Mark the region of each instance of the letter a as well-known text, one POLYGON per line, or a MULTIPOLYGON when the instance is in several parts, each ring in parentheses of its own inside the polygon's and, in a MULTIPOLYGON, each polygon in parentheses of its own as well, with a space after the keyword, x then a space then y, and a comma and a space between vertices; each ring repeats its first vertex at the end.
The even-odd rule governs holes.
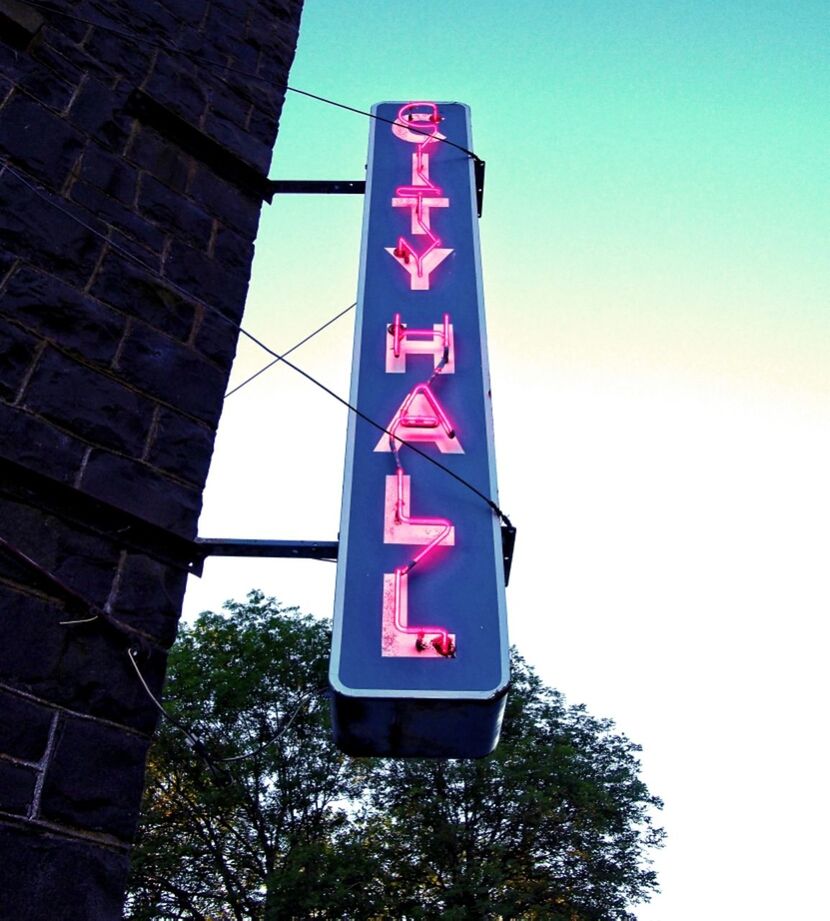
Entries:
MULTIPOLYGON (((406 397, 395 415, 387 427, 387 431, 405 441, 418 442, 430 442, 436 445, 441 453, 464 453, 464 450, 439 402, 426 383, 417 385, 406 397)), ((391 452, 390 436, 384 434, 375 447, 374 452, 391 452)))

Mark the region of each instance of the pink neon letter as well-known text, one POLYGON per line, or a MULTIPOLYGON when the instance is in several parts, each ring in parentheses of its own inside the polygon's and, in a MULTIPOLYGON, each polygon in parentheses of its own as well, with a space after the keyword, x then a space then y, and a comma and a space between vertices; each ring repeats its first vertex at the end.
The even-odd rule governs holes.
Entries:
POLYGON ((382 621, 382 655, 390 657, 437 656, 446 657, 455 654, 456 638, 444 628, 428 626, 408 626, 408 576, 411 570, 428 556, 438 545, 454 545, 454 526, 446 518, 409 518, 410 492, 410 479, 399 467, 396 475, 386 477, 385 527, 384 542, 423 545, 421 550, 404 566, 397 567, 393 573, 384 573, 382 621))
MULTIPOLYGON (((441 453, 465 453, 463 448, 443 409, 428 384, 421 383, 415 386, 406 397, 387 428, 393 437, 412 442, 430 442, 436 445, 441 453)), ((376 452, 391 451, 390 437, 384 433, 373 450, 376 452)))
POLYGON ((449 208, 449 199, 442 196, 442 189, 431 181, 429 174, 429 155, 424 151, 429 144, 444 137, 436 130, 441 118, 435 103, 409 103, 401 108, 392 129, 395 136, 410 143, 418 143, 417 151, 412 155, 412 185, 398 187, 392 202, 393 207, 409 207, 411 215, 411 230, 413 234, 427 236, 427 245, 419 252, 405 237, 400 237, 396 247, 387 247, 386 251, 410 274, 410 290, 429 290, 431 273, 454 250, 441 247, 441 239, 431 230, 430 211, 432 207, 449 208), (413 111, 419 107, 426 107, 429 111, 413 111), (417 128, 407 127, 414 122, 417 128))
POLYGON ((384 543, 391 544, 424 545, 432 544, 436 541, 442 545, 454 545, 454 526, 445 518, 410 518, 411 488, 411 478, 398 468, 397 474, 386 476, 384 524, 384 543))
POLYGON ((400 314, 396 313, 392 323, 388 328, 388 342, 386 356, 386 373, 403 373, 406 369, 406 358, 407 354, 418 355, 432 355, 434 368, 441 366, 441 374, 451 374, 455 373, 453 328, 448 314, 444 314, 443 324, 433 324, 432 329, 411 329, 401 322, 400 314))
POLYGON ((382 650, 383 657, 405 657, 444 658, 454 656, 456 648, 456 635, 443 628, 431 626, 415 627, 408 627, 408 576, 406 567, 397 567, 394 573, 385 573, 383 579, 382 650))

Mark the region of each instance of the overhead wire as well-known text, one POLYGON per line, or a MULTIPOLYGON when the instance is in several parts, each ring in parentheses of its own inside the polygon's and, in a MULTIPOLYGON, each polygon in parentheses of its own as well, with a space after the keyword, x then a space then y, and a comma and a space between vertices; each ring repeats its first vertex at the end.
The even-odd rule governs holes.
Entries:
POLYGON ((356 301, 337 314, 313 332, 296 344, 243 381, 225 393, 225 399, 238 391, 275 365, 284 360, 285 356, 289 355, 343 316, 356 307, 356 301))
MULTIPOLYGON (((25 178, 6 158, 0 165, 0 175, 7 171, 36 195, 105 243, 111 250, 140 267, 173 291, 212 313, 273 357, 272 361, 225 394, 226 398, 241 389, 276 364, 283 363, 307 379, 369 424, 402 445, 409 448, 479 496, 510 527, 510 519, 492 499, 468 481, 420 449, 388 430, 298 366, 287 360, 288 356, 355 307, 354 302, 285 352, 277 353, 256 336, 212 305, 197 297, 171 279, 165 277, 133 253, 59 203, 50 195, 25 178)), ((83 23, 129 40, 182 56, 211 69, 232 73, 272 85, 273 81, 254 72, 213 61, 164 41, 154 41, 136 33, 74 14, 34 0, 27 0, 27 5, 74 21, 83 23)), ((85 624, 103 618, 124 633, 126 626, 112 620, 107 613, 83 598, 30 558, 0 537, 0 545, 44 576, 74 604, 82 604, 92 616, 68 621, 61 621, 63 625, 85 624)), ((226 770, 218 767, 207 751, 203 742, 183 723, 170 714, 152 692, 136 661, 139 650, 135 645, 127 649, 128 658, 145 692, 162 715, 185 735, 194 750, 217 776, 226 777, 226 770)), ((285 83, 280 89, 372 119, 394 125, 393 120, 285 83)), ((252 756, 279 739, 294 721, 310 697, 322 692, 317 688, 303 697, 289 718, 273 738, 257 748, 241 755, 218 760, 224 762, 238 761, 252 756)), ((457 149, 479 163, 484 163, 476 153, 444 137, 431 135, 412 124, 407 128, 413 133, 423 134, 457 149)))
POLYGON ((6 539, 0 536, 0 549, 34 572, 63 598, 64 605, 76 610, 81 609, 91 616, 58 622, 64 626, 71 626, 99 621, 116 630, 127 643, 127 655, 146 694, 163 716, 181 731, 189 741, 193 749, 205 762, 215 776, 222 777, 225 770, 214 763, 205 746, 189 728, 170 714, 153 693, 137 664, 136 659, 139 654, 148 652, 150 648, 146 637, 126 624, 113 618, 106 608, 100 607, 73 588, 69 586, 55 574, 6 539))
POLYGON ((253 749, 239 755, 218 759, 222 763, 230 763, 245 760, 258 754, 280 739, 291 726, 309 700, 313 697, 329 693, 327 686, 322 688, 315 688, 305 693, 289 716, 282 719, 276 732, 272 737, 253 749))
MULTIPOLYGON (((44 195, 33 184, 28 182, 5 159, 4 166, 33 191, 66 215, 106 242, 116 252, 140 266, 177 293, 213 312, 240 333, 272 356, 274 360, 227 393, 226 397, 237 391, 280 361, 303 376, 380 431, 385 433, 444 471, 484 500, 508 527, 512 527, 509 518, 490 497, 441 463, 413 445, 393 434, 285 357, 352 308, 354 304, 283 354, 277 353, 246 329, 169 279, 165 278, 131 252, 115 243, 109 236, 102 234, 70 211, 44 195)), ((220 69, 271 84, 271 80, 253 72, 213 61, 164 41, 154 41, 136 33, 67 12, 35 0, 28 0, 30 6, 110 32, 128 40, 140 42, 170 53, 183 55, 189 59, 214 69, 220 69)), ((314 93, 284 84, 284 89, 329 105, 389 124, 395 124, 394 120, 345 104, 314 93)), ((422 131, 413 125, 407 125, 408 130, 459 149, 479 163, 483 162, 474 152, 433 132, 422 131)))
POLYGON ((512 527, 510 520, 493 499, 445 465, 416 446, 393 433, 310 374, 271 348, 258 337, 226 315, 217 307, 204 301, 171 279, 167 278, 132 252, 114 241, 110 236, 101 232, 60 203, 51 195, 27 179, 5 158, 0 169, 0 176, 7 171, 40 198, 91 233, 124 258, 139 266, 171 290, 215 315, 234 329, 238 334, 243 335, 275 359, 271 364, 281 362, 305 378, 373 427, 419 455, 480 497, 508 527, 512 527))
MULTIPOLYGON (((62 17, 98 28, 129 40, 185 57, 194 62, 216 70, 221 70, 274 86, 274 81, 255 72, 228 64, 208 59, 194 52, 181 48, 162 39, 156 40, 94 20, 76 15, 35 0, 26 0, 27 5, 62 17)), ((396 121, 285 83, 280 88, 293 93, 378 121, 394 125, 396 121)), ((425 135, 461 151, 478 163, 484 162, 476 153, 442 136, 434 136, 412 125, 407 125, 407 129, 413 133, 425 135)))

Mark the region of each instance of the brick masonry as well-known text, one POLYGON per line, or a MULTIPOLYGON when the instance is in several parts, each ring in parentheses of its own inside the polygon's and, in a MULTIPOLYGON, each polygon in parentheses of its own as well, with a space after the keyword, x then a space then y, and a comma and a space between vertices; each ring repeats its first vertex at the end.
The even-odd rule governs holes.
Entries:
POLYGON ((267 173, 299 27, 302 0, 51 0, 67 17, 15 0, 0 0, 0 751, 0 920, 107 921, 121 917, 130 846, 136 828, 147 750, 158 718, 128 659, 128 649, 140 649, 138 662, 151 689, 162 692, 167 651, 174 640, 186 581, 186 542, 195 537, 204 486, 246 296, 261 203, 255 183, 267 173), (162 107, 171 119, 152 125, 134 108, 138 96, 162 107), (215 64, 258 75, 254 79, 215 64))

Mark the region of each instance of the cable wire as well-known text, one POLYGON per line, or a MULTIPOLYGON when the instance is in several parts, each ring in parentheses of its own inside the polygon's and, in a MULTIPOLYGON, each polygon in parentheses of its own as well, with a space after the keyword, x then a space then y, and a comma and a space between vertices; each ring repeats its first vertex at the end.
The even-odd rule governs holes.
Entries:
POLYGON ((259 753, 280 739, 285 732, 289 729, 309 699, 320 694, 328 693, 328 688, 316 688, 304 694, 286 722, 282 721, 275 735, 255 748, 245 753, 235 756, 218 759, 220 763, 231 763, 247 759, 259 753))
MULTIPOLYGON (((273 81, 254 72, 205 58, 193 52, 178 47, 160 39, 155 40, 93 20, 75 15, 34 0, 27 0, 28 5, 65 18, 92 26, 119 36, 133 42, 137 42, 166 52, 183 56, 194 62, 216 70, 221 70, 274 86, 273 81)), ((395 121, 372 113, 290 85, 286 83, 280 87, 287 91, 375 120, 394 125, 395 121)), ((407 125, 408 130, 444 143, 461 151, 478 163, 485 162, 472 151, 444 137, 436 137, 413 126, 407 125)))
POLYGON ((50 195, 25 178, 9 162, 7 158, 2 161, 0 176, 7 171, 41 199, 83 227, 124 258, 139 266, 171 290, 215 315, 230 326, 239 334, 243 335, 278 361, 270 364, 281 362, 308 380, 379 431, 390 436, 446 473, 480 497, 499 517, 507 526, 512 527, 510 520, 494 501, 471 483, 419 448, 396 435, 333 391, 310 374, 271 348, 256 336, 225 315, 215 306, 207 303, 173 281, 165 277, 130 251, 114 242, 110 237, 102 233, 59 203, 50 195))
POLYGON ((139 652, 136 648, 130 647, 127 651, 127 656, 146 694, 158 710, 162 716, 166 720, 183 734, 193 750, 204 762, 216 779, 223 783, 228 783, 231 779, 226 769, 219 765, 213 757, 208 753, 206 745, 193 732, 187 725, 172 715, 161 703, 151 690, 138 665, 136 658, 139 652))
POLYGON ((146 694, 162 716, 183 734, 196 754, 201 757, 216 778, 225 783, 229 778, 227 770, 217 762, 233 762, 250 757, 280 738, 292 724, 311 695, 322 693, 323 689, 317 688, 305 694, 288 719, 279 729, 276 735, 251 752, 225 759, 215 759, 211 757, 204 742, 183 722, 174 717, 163 705, 151 690, 136 660, 140 653, 147 651, 146 642, 128 627, 115 620, 105 611, 95 605, 0 535, 0 548, 35 572, 56 589, 71 603, 86 610, 93 616, 58 622, 62 625, 76 625, 102 620, 130 638, 130 644, 126 650, 127 656, 146 694))
POLYGON ((283 358, 284 363, 351 411, 380 432, 384 433, 401 445, 408 448, 446 473, 464 486, 469 489, 486 503, 508 527, 513 527, 508 517, 493 500, 466 479, 457 474, 448 467, 412 443, 402 438, 376 421, 333 391, 328 387, 298 366, 283 358))
POLYGON ((245 380, 230 390, 225 395, 225 399, 238 391, 275 365, 284 360, 285 356, 289 355, 343 316, 351 310, 356 307, 356 302, 353 303, 337 314, 313 332, 278 357, 261 368, 256 372, 245 380))

